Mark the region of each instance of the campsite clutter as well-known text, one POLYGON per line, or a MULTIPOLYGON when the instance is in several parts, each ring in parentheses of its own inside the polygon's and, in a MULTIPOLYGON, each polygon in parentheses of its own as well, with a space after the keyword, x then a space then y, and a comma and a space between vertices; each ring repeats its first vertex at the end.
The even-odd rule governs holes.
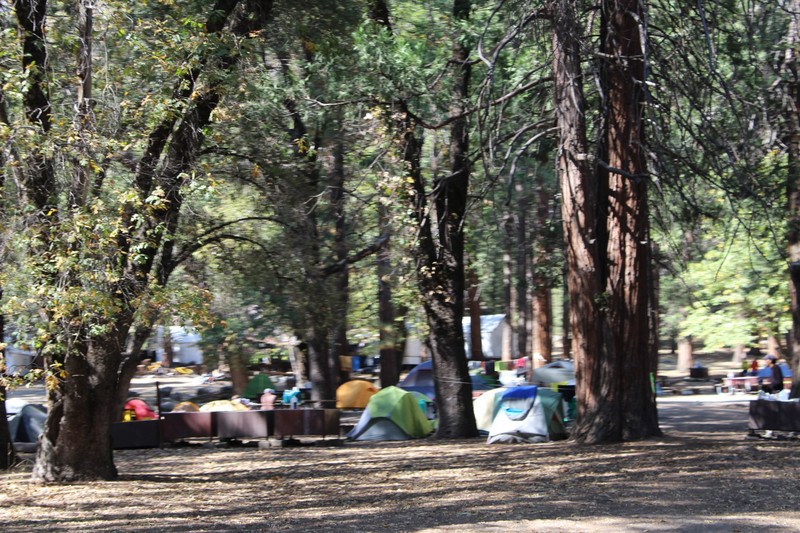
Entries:
MULTIPOLYGON (((177 387, 177 377, 164 387, 157 381, 152 381, 155 397, 140 387, 131 391, 120 422, 112 424, 112 439, 116 448, 147 447, 169 444, 190 444, 192 439, 208 442, 217 438, 221 444, 237 442, 241 439, 266 439, 276 437, 285 442, 299 442, 293 437, 304 436, 343 437, 351 441, 387 441, 425 438, 435 430, 437 420, 433 371, 430 360, 413 367, 399 386, 380 389, 368 379, 354 379, 343 384, 337 389, 336 408, 317 408, 307 401, 307 390, 288 386, 286 380, 276 380, 265 373, 254 374, 241 397, 232 396, 232 387, 217 379, 212 387, 183 375, 181 383, 200 384, 195 393, 186 393, 186 386, 177 387)), ((476 423, 489 442, 541 442, 565 437, 564 406, 560 395, 547 387, 569 382, 566 368, 540 375, 540 386, 501 387, 494 377, 476 368, 471 372, 476 423)), ((46 416, 46 407, 13 399, 7 401, 14 446, 20 451, 33 450, 46 416)), ((167 379, 154 374, 153 379, 167 379)))

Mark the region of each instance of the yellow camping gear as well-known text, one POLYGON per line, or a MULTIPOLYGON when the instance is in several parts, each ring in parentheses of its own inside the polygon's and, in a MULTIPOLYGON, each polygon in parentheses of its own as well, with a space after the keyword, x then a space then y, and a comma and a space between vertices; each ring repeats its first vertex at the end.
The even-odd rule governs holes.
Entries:
POLYGON ((172 410, 172 412, 195 412, 199 411, 199 407, 192 402, 188 401, 184 401, 175 406, 172 410))

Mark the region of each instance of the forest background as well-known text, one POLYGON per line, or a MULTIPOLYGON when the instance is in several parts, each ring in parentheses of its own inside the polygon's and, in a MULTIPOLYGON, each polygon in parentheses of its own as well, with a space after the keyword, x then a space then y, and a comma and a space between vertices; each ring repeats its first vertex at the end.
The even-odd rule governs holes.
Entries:
POLYGON ((797 0, 750 2, 597 1, 257 1, 52 2, 0 1, 0 123, 2 179, 2 294, 4 339, 37 349, 45 357, 50 411, 33 476, 51 480, 115 477, 107 424, 117 416, 144 343, 155 325, 189 324, 204 331, 207 353, 228 363, 239 387, 246 366, 268 354, 262 348, 284 334, 298 337, 316 402, 334 398, 340 359, 358 341, 377 342, 383 386, 396 383, 407 326, 426 334, 439 381, 439 436, 459 438, 474 433, 460 317, 467 311, 506 313, 517 336, 508 356, 550 355, 556 334, 579 368, 579 438, 588 442, 637 439, 658 432, 651 381, 661 340, 743 351, 767 339, 787 358, 796 352, 798 250, 798 156, 800 152, 797 0), (632 404, 643 406, 629 419, 622 415, 632 404))

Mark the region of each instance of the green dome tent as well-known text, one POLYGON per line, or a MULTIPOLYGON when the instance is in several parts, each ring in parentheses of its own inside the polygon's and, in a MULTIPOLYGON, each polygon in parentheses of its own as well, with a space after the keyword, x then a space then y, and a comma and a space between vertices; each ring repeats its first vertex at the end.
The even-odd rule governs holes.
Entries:
POLYGON ((391 440, 407 440, 413 438, 421 438, 427 436, 434 428, 423 412, 427 405, 420 405, 420 401, 426 404, 431 400, 418 396, 413 393, 390 385, 372 396, 357 425, 346 436, 354 440, 370 440, 374 441, 391 440))
POLYGON ((265 389, 269 388, 274 390, 275 386, 269 376, 263 373, 259 373, 251 378, 248 383, 242 396, 253 401, 258 402, 265 389))

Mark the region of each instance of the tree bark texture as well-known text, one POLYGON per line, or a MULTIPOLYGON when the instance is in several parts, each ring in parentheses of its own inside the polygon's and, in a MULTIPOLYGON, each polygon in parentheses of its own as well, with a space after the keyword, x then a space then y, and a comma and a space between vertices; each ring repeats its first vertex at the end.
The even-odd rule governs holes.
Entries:
POLYGON ((562 281, 563 291, 561 304, 562 326, 562 339, 561 343, 562 349, 562 359, 571 359, 573 355, 571 333, 571 322, 569 294, 568 282, 565 265, 563 269, 562 281))
POLYGON ((526 195, 518 189, 519 198, 517 203, 516 230, 516 273, 515 277, 516 297, 516 328, 517 333, 516 352, 522 357, 531 355, 532 344, 531 340, 533 332, 531 325, 533 312, 531 291, 529 289, 532 270, 530 249, 531 245, 528 229, 528 211, 529 201, 526 195))
POLYGON ((618 393, 609 368, 604 363, 605 354, 602 331, 598 326, 604 319, 600 298, 603 292, 600 247, 605 238, 598 211, 601 192, 589 161, 585 118, 586 104, 583 92, 579 49, 580 37, 578 31, 574 4, 569 0, 559 0, 553 3, 554 103, 560 142, 557 161, 562 201, 562 218, 570 311, 573 356, 575 361, 577 409, 576 430, 575 438, 579 441, 589 440, 595 436, 592 429, 597 413, 609 412, 618 393))
MULTIPOLYGON (((333 287, 333 296, 335 308, 329 364, 332 382, 331 387, 335 390, 338 386, 349 379, 349 375, 342 370, 341 358, 349 356, 347 311, 349 303, 349 285, 350 279, 349 270, 346 266, 343 271, 335 275, 333 287)), ((333 152, 333 166, 329 190, 333 211, 335 232, 334 237, 334 250, 337 261, 346 261, 349 249, 346 238, 347 231, 345 205, 345 184, 344 147, 340 136, 344 133, 339 129, 333 152)))
MULTIPOLYGON (((395 310, 392 300, 391 246, 385 245, 377 255, 376 267, 378 276, 378 298, 380 330, 380 378, 381 388, 398 384, 404 353, 398 350, 395 310)), ((384 205, 379 204, 379 222, 382 234, 389 230, 388 214, 384 205)))
POLYGON ((691 337, 685 337, 678 340, 678 350, 677 369, 681 372, 689 372, 689 370, 694 364, 693 343, 691 337))
MULTIPOLYGON (((437 257, 430 265, 435 276, 425 274, 423 283, 426 309, 431 335, 432 356, 435 380, 434 384, 439 418, 436 433, 437 438, 460 438, 476 436, 477 432, 472 403, 472 389, 464 346, 462 320, 464 308, 465 275, 464 268, 464 238, 463 227, 470 171, 468 147, 469 132, 466 118, 459 118, 452 122, 450 144, 450 176, 439 179, 434 183, 433 199, 438 231, 437 257)), ((470 76, 469 51, 458 39, 452 46, 452 56, 454 89, 450 111, 451 116, 462 115, 468 104, 468 91, 470 76)), ((454 0, 453 14, 456 21, 468 18, 471 5, 468 0, 454 0)))
POLYGON ((503 268, 504 310, 505 318, 503 322, 503 332, 501 350, 501 361, 510 361, 516 357, 516 353, 513 338, 513 318, 516 313, 516 306, 517 302, 516 293, 516 286, 514 282, 513 253, 514 218, 512 214, 508 213, 504 216, 503 223, 503 251, 502 262, 503 268))

